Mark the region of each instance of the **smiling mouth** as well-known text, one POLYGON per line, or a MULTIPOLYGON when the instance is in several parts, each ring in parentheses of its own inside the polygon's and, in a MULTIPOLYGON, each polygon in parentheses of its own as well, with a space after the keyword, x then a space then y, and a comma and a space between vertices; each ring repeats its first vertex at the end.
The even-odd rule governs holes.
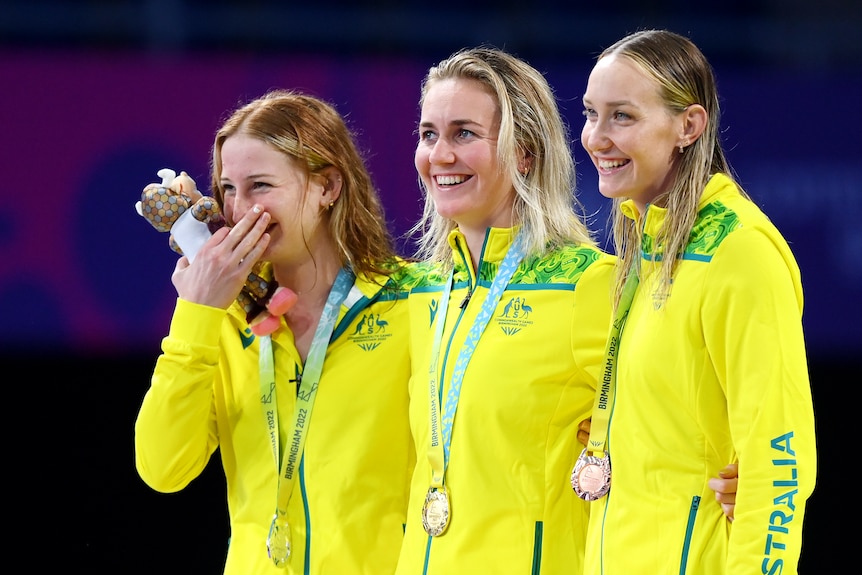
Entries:
POLYGON ((465 182, 473 176, 459 175, 444 175, 442 176, 434 176, 434 180, 438 186, 451 186, 460 184, 465 182))
POLYGON ((597 163, 598 167, 604 170, 610 170, 621 167, 628 164, 632 160, 598 160, 597 163))

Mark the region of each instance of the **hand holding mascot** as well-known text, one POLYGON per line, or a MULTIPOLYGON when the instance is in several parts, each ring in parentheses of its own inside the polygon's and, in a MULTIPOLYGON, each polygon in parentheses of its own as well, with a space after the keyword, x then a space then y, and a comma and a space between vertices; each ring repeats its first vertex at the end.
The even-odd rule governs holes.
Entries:
MULTIPOLYGON (((162 179, 161 183, 150 183, 143 189, 140 201, 136 203, 136 211, 160 232, 170 232, 169 243, 172 250, 181 255, 185 255, 191 262, 200 248, 216 230, 227 224, 215 199, 199 192, 194 181, 183 171, 178 177, 175 171, 165 167, 156 174, 162 179)), ((262 263, 258 262, 254 267, 237 299, 246 313, 246 318, 253 333, 259 336, 273 334, 280 326, 280 316, 287 312, 296 302, 297 296, 291 289, 278 286, 274 280, 268 282, 260 276, 262 263)))

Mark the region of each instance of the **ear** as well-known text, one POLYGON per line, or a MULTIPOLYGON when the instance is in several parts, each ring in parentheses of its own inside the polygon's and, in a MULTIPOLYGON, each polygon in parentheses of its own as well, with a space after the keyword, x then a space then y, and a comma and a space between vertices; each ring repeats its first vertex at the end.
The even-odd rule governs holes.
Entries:
POLYGON ((703 134, 708 122, 708 115, 704 107, 699 104, 693 104, 688 106, 681 116, 682 123, 679 146, 683 147, 687 147, 697 140, 703 134))
POLYGON ((528 175, 532 167, 532 163, 533 159, 531 155, 523 151, 520 158, 518 162, 518 172, 523 176, 528 175))
POLYGON ((337 201, 341 193, 343 183, 343 179, 340 171, 335 166, 329 166, 317 174, 323 179, 323 192, 320 199, 322 208, 329 208, 337 201))

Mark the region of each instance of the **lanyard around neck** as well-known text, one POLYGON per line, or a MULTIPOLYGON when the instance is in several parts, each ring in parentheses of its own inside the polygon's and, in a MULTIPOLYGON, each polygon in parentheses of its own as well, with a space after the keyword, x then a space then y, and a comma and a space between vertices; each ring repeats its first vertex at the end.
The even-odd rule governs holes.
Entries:
POLYGON ((301 459, 325 356, 340 309, 354 281, 354 274, 347 268, 341 268, 329 294, 315 332, 303 372, 293 415, 293 431, 288 448, 284 453, 280 453, 278 417, 274 364, 271 336, 260 336, 260 353, 259 358, 261 402, 276 466, 280 470, 276 514, 282 516, 286 514, 287 508, 297 477, 296 470, 301 459))
POLYGON ((453 272, 449 277, 443 292, 438 313, 429 372, 429 388, 431 432, 428 453, 428 458, 432 468, 432 487, 439 488, 443 486, 445 470, 448 465, 451 439, 455 413, 460 395, 464 374, 478 342, 505 289, 523 257, 522 234, 519 232, 500 266, 479 312, 472 325, 456 362, 442 414, 439 409, 440 391, 438 377, 439 363, 444 327, 453 281, 453 272))
POLYGON ((610 413, 614 398, 616 385, 617 364, 619 354, 620 336, 624 326, 639 282, 637 266, 633 263, 629 270, 606 344, 605 361, 594 403, 587 452, 597 452, 601 453, 605 451, 609 425, 610 413))

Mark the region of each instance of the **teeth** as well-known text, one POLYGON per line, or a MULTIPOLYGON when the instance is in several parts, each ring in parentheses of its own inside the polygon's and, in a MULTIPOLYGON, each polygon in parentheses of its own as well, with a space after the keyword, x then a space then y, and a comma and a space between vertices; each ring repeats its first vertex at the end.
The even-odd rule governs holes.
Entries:
POLYGON ((449 175, 447 176, 436 176, 435 178, 438 185, 453 185, 462 183, 467 180, 466 176, 460 175, 449 175))
POLYGON ((599 160, 598 164, 600 168, 605 169, 610 169, 624 165, 629 162, 626 160, 599 160))

